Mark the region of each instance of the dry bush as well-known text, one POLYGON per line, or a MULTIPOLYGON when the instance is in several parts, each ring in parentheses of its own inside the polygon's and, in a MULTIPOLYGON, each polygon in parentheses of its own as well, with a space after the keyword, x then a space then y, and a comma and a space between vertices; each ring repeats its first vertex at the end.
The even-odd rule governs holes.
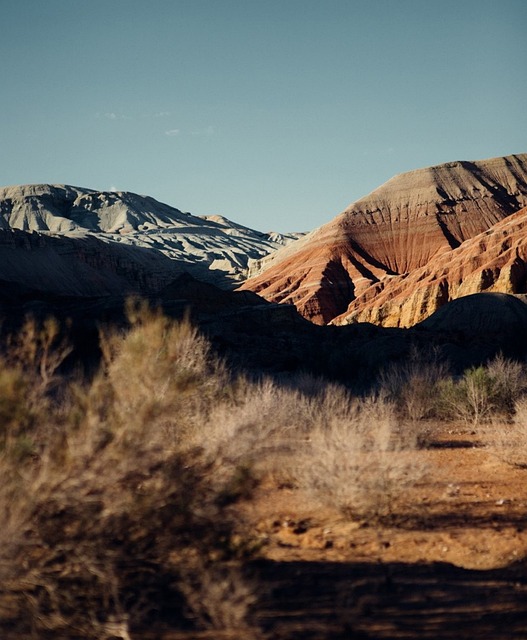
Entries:
POLYGON ((183 592, 186 598, 186 606, 189 613, 189 617, 195 620, 198 627, 217 631, 225 630, 237 633, 238 637, 253 640, 262 637, 260 632, 251 617, 251 610, 257 602, 257 586, 241 570, 239 564, 205 564, 199 558, 195 566, 186 568, 181 586, 183 592))
POLYGON ((241 469, 250 468, 253 473, 261 472, 272 474, 283 481, 291 481, 291 457, 297 449, 301 448, 315 419, 315 400, 294 389, 280 387, 273 381, 265 379, 256 383, 238 380, 230 401, 217 404, 211 411, 206 430, 206 441, 201 437, 195 442, 204 448, 210 460, 226 462, 241 469))
POLYGON ((421 447, 425 447, 433 441, 437 430, 437 422, 433 419, 437 418, 440 407, 438 389, 443 382, 449 376, 447 364, 440 360, 436 353, 426 354, 413 350, 406 362, 392 365, 382 372, 380 378, 380 391, 395 405, 399 419, 404 423, 407 430, 415 435, 416 441, 421 447))
POLYGON ((512 420, 494 420, 490 428, 485 431, 485 436, 489 438, 492 452, 500 458, 510 464, 523 468, 527 468, 527 397, 522 397, 515 404, 515 410, 512 420))
MULTIPOLYGON (((33 406, 26 422, 24 389, 32 384, 34 372, 25 367, 0 368, 0 414, 3 419, 2 446, 0 453, 0 509, 3 525, 0 534, 0 628, 2 637, 67 638, 133 637, 137 629, 149 627, 160 617, 171 616, 175 627, 191 623, 184 618, 192 595, 182 585, 189 566, 194 568, 198 557, 211 573, 220 572, 223 564, 251 551, 251 541, 233 541, 233 522, 224 506, 224 495, 239 470, 227 460, 212 462, 204 447, 210 415, 219 403, 233 404, 224 367, 211 356, 207 342, 187 323, 176 323, 144 310, 133 321, 129 333, 104 336, 105 365, 92 382, 81 385, 62 380, 61 394, 54 393, 33 406), (20 440, 20 426, 32 443, 32 454, 20 457, 14 444, 20 440)), ((222 610, 224 614, 210 615, 204 626, 227 623, 229 607, 235 620, 240 620, 240 600, 251 603, 250 587, 231 590, 208 590, 207 610, 222 610)), ((47 366, 46 388, 57 370, 47 366)), ((197 582, 205 589, 206 577, 197 582)))
POLYGON ((194 432, 203 432, 203 422, 211 408, 227 394, 230 384, 229 377, 222 363, 211 354, 209 344, 188 321, 174 322, 157 312, 153 312, 146 308, 139 310, 133 308, 129 311, 132 326, 125 339, 120 335, 106 335, 103 340, 106 365, 106 382, 111 388, 112 396, 113 423, 126 424, 128 432, 145 425, 156 426, 157 433, 168 447, 179 447, 191 438, 194 432))
POLYGON ((30 384, 19 368, 10 367, 5 361, 0 360, 0 451, 13 447, 18 439, 28 432, 32 421, 32 414, 26 402, 26 395, 30 384))
POLYGON ((43 396, 59 384, 61 380, 58 370, 73 349, 61 333, 58 321, 50 317, 39 323, 33 318, 28 318, 16 335, 9 336, 7 343, 6 358, 7 364, 23 371, 27 379, 31 381, 31 389, 27 396, 27 402, 41 402, 43 396))
POLYGON ((394 501, 404 495, 409 487, 421 479, 425 470, 415 455, 415 442, 413 434, 402 429, 393 404, 381 397, 352 400, 342 392, 320 404, 317 425, 312 432, 300 473, 304 483, 324 503, 333 505, 350 518, 377 521, 393 515, 394 501))
POLYGON ((486 365, 486 369, 493 383, 493 400, 496 411, 507 416, 512 416, 515 411, 515 402, 527 391, 527 373, 523 363, 505 358, 502 354, 499 354, 486 365))
POLYGON ((408 360, 401 364, 394 364, 380 374, 380 388, 395 405, 401 418, 415 422, 434 416, 437 411, 437 384, 448 376, 448 366, 438 358, 436 354, 426 355, 413 349, 408 360))
POLYGON ((448 367, 433 354, 429 357, 414 351, 405 363, 391 366, 381 374, 380 383, 381 390, 396 405, 399 417, 409 422, 409 428, 414 429, 422 444, 426 444, 433 435, 430 431, 430 423, 424 422, 431 418, 442 418, 450 420, 458 420, 474 426, 487 422, 495 415, 511 416, 514 411, 514 403, 527 388, 527 378, 523 365, 499 355, 485 365, 467 369, 460 378, 454 378, 449 374, 448 367))

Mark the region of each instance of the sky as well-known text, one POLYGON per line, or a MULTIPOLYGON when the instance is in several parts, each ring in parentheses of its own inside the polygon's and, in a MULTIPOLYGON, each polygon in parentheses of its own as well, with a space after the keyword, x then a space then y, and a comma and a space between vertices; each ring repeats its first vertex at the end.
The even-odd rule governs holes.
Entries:
POLYGON ((309 231, 329 221, 347 206, 398 173, 455 160, 475 160, 527 151, 527 2, 520 0, 153 0, 0 0, 0 185, 55 183, 105 190, 125 190, 150 196, 195 215, 221 214, 241 224, 264 231, 309 231))

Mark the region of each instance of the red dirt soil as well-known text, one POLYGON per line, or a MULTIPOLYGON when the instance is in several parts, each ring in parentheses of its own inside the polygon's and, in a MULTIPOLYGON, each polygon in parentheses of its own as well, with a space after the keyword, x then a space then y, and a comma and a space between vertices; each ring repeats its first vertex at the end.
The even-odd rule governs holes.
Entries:
POLYGON ((460 640, 464 638, 494 640, 520 640, 527 637, 527 468, 511 464, 499 457, 485 436, 461 427, 455 430, 450 429, 427 448, 416 453, 430 466, 428 476, 392 508, 392 521, 381 524, 351 521, 330 507, 314 503, 313 497, 289 484, 280 485, 276 478, 264 480, 251 500, 236 506, 245 524, 240 533, 260 536, 265 542, 259 559, 250 565, 249 574, 260 589, 255 621, 264 634, 249 631, 177 632, 165 628, 139 636, 146 639, 244 640, 263 638, 267 640, 400 639, 460 640))

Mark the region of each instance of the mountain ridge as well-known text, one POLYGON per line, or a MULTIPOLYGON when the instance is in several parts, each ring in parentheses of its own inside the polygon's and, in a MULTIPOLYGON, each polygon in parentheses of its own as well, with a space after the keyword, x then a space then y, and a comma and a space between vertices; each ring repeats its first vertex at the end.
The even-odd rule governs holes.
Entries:
POLYGON ((194 275, 223 287, 231 287, 245 278, 251 261, 256 260, 295 238, 299 234, 279 234, 256 231, 220 216, 195 216, 160 202, 149 196, 142 196, 129 192, 100 191, 67 185, 36 184, 0 188, 0 229, 33 232, 46 236, 76 239, 95 237, 106 244, 151 249, 153 254, 158 254, 163 265, 169 264, 162 258, 170 259, 176 272, 186 270, 194 275))

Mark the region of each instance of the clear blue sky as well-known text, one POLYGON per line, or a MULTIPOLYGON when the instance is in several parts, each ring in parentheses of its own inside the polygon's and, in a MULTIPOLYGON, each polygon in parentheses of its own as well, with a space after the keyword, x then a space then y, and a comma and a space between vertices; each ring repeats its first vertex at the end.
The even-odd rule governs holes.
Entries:
POLYGON ((103 190, 114 188, 145 194, 195 214, 220 214, 259 230, 310 230, 328 221, 348 205, 399 172, 452 160, 472 160, 527 151, 527 2, 523 0, 117 0, 0 0, 0 185, 44 182, 69 184, 103 190))

